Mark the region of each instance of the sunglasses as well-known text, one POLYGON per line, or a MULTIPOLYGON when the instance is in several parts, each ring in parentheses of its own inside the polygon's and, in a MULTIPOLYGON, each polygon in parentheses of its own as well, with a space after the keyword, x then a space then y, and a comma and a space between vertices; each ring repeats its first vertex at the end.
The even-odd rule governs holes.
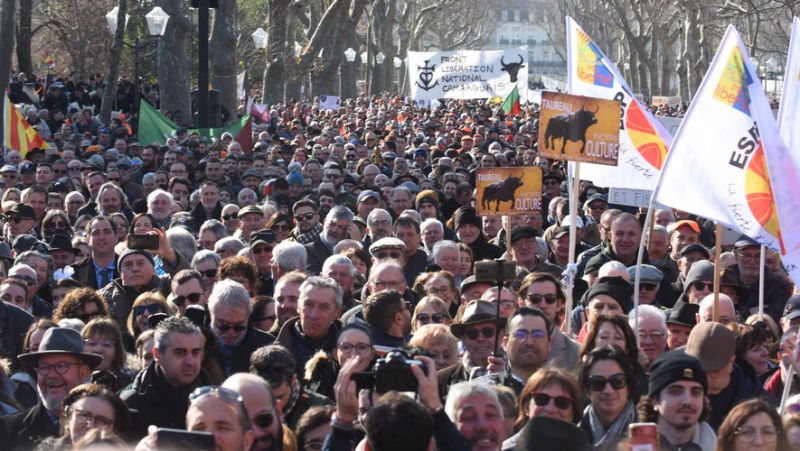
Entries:
POLYGON ((8 278, 17 280, 22 281, 29 287, 35 286, 36 285, 36 281, 32 278, 29 276, 13 275, 8 277, 8 278))
POLYGON ((198 271, 201 275, 207 278, 212 278, 216 276, 218 272, 218 268, 213 268, 215 269, 211 269, 203 271, 198 271))
POLYGON ((640 290, 651 291, 655 291, 658 287, 658 285, 654 284, 644 284, 640 283, 640 290))
POLYGON ((558 182, 554 181, 548 181, 544 182, 544 185, 549 186, 551 186, 559 184, 558 182))
POLYGON ((544 300, 548 304, 554 304, 558 300, 556 295, 552 294, 543 294, 545 295, 537 294, 530 294, 526 297, 531 304, 538 304, 544 300))
POLYGON ((23 218, 16 216, 12 217, 7 217, 8 222, 9 221, 13 221, 15 224, 19 224, 21 221, 26 220, 33 220, 30 218, 23 218))
POLYGON ((231 329, 232 329, 236 332, 241 332, 247 329, 248 325, 222 325, 218 323, 215 323, 215 327, 221 331, 222 332, 226 332, 231 329))
POLYGON ((397 259, 401 258, 403 254, 400 252, 379 252, 375 254, 375 257, 380 260, 387 259, 397 259))
POLYGON ((445 316, 443 313, 435 313, 431 315, 425 313, 421 313, 416 315, 417 321, 422 324, 428 324, 432 320, 434 323, 439 324, 443 323, 445 316))
POLYGON ((713 282, 707 282, 697 281, 692 283, 692 287, 697 291, 701 291, 705 288, 711 291, 713 291, 713 282))
POLYGON ((588 208, 592 211, 606 210, 609 207, 605 204, 600 204, 598 205, 589 205, 588 208))
POLYGON ((201 293, 193 293, 188 295, 175 297, 172 302, 179 307, 182 307, 187 301, 192 304, 196 304, 199 302, 202 295, 201 293))
POLYGON ((601 376, 596 375, 594 376, 590 376, 587 381, 587 387, 594 392, 602 392, 605 388, 607 384, 610 384, 613 389, 618 390, 625 388, 627 385, 627 381, 624 374, 616 374, 607 379, 601 376))
POLYGON ((156 303, 157 304, 152 304, 145 306, 137 306, 133 308, 134 316, 138 317, 142 315, 147 312, 151 315, 158 313, 160 310, 160 305, 156 303))
POLYGON ((294 219, 298 221, 307 220, 311 220, 314 218, 315 214, 310 212, 309 213, 301 214, 295 216, 294 219))
POLYGON ((252 253, 256 255, 260 255, 260 254, 272 252, 272 248, 265 246, 263 247, 259 247, 252 249, 251 250, 252 253))
POLYGON ((274 231, 278 231, 282 232, 285 231, 289 231, 293 228, 289 226, 284 224, 279 224, 281 225, 275 225, 270 229, 274 231))
POLYGON ((529 396, 529 400, 532 400, 536 406, 541 407, 547 406, 550 402, 552 400, 556 408, 560 410, 566 410, 571 406, 573 402, 573 398, 565 396, 551 396, 547 394, 538 392, 532 392, 529 396))
POLYGON ((234 219, 238 219, 238 211, 237 213, 231 214, 222 215, 222 219, 226 221, 234 219))
POLYGON ((464 334, 465 337, 470 340, 474 340, 478 339, 479 335, 482 334, 484 338, 493 338, 496 333, 496 328, 484 328, 482 329, 470 329, 465 331, 464 334))
POLYGON ((57 174, 67 174, 67 170, 54 170, 54 173, 57 174))
POLYGON ((275 417, 272 412, 263 412, 253 417, 253 423, 257 425, 260 428, 264 429, 269 427, 274 423, 275 417))

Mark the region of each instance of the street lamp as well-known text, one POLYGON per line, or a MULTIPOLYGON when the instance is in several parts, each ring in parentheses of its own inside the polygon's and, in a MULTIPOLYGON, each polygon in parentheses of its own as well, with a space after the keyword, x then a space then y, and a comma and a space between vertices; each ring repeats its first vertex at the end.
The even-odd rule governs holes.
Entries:
POLYGON ((397 72, 397 82, 396 92, 400 92, 400 82, 401 78, 400 69, 403 63, 403 60, 396 56, 393 59, 393 65, 397 72))
POLYGON ((385 59, 385 55, 381 52, 379 52, 376 56, 376 60, 377 64, 382 65, 385 59))
POLYGON ((264 29, 259 27, 256 31, 252 33, 252 37, 255 49, 263 50, 267 48, 268 42, 268 34, 264 29))
POLYGON ((360 56, 362 64, 367 64, 368 58, 368 52, 364 51, 360 56))
POLYGON ((355 61, 356 51, 351 48, 348 48, 344 53, 347 61, 351 63, 355 61))
MULTIPOLYGON (((148 13, 145 16, 149 35, 158 38, 164 35, 170 16, 166 13, 160 7, 156 6, 148 13)), ((151 44, 151 40, 140 43, 138 35, 137 36, 134 45, 127 43, 123 40, 122 44, 134 50, 134 95, 133 110, 138 110, 139 106, 140 91, 139 80, 139 52, 151 44)), ((106 16, 110 32, 114 36, 118 23, 117 18, 119 9, 116 5, 106 16)), ((130 16, 126 14, 126 28, 130 16)))
POLYGON ((295 40, 294 47, 294 54, 295 58, 300 58, 301 53, 303 48, 301 44, 296 41, 295 40))

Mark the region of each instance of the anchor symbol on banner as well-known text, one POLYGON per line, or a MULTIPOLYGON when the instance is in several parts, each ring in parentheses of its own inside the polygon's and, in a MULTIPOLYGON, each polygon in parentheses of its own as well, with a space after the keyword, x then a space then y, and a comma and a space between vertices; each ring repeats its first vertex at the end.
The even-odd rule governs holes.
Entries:
POLYGON ((433 73, 437 65, 429 65, 429 60, 424 60, 425 65, 423 67, 417 66, 417 69, 421 71, 419 75, 419 81, 415 82, 416 85, 423 89, 427 91, 434 88, 439 84, 437 80, 433 85, 429 85, 433 78, 433 73))

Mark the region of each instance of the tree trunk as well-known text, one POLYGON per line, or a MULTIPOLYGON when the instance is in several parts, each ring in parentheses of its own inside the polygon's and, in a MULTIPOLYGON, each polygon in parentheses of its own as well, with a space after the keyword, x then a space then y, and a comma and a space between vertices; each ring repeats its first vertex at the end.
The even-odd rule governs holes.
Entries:
POLYGON ((159 78, 159 96, 161 111, 170 110, 174 112, 181 111, 187 123, 191 120, 192 112, 190 93, 190 71, 197 73, 197 67, 190 68, 190 54, 188 50, 188 36, 191 23, 183 14, 181 0, 160 0, 159 5, 170 17, 165 33, 159 40, 157 61, 159 78))
POLYGON ((116 32, 110 53, 109 65, 104 82, 106 87, 103 96, 100 117, 101 123, 108 125, 110 122, 113 105, 116 95, 117 81, 125 31, 127 7, 127 0, 119 0, 116 32))
MULTIPOLYGON (((348 62, 346 59, 342 61, 340 66, 341 82, 340 94, 342 98, 355 98, 357 95, 358 61, 357 59, 352 62, 348 62)), ((346 30, 348 37, 348 48, 358 49, 358 42, 357 42, 354 28, 346 30)))
MULTIPOLYGON (((25 73, 30 77, 34 72, 31 54, 32 28, 32 0, 20 0, 19 5, 19 21, 16 32, 16 47, 18 70, 25 73)), ((3 41, 4 46, 7 41, 3 41)))
POLYGON ((220 7, 215 10, 212 34, 209 44, 210 80, 213 87, 220 91, 220 103, 229 113, 229 120, 235 119, 237 115, 238 98, 237 85, 237 54, 236 47, 239 30, 237 19, 237 2, 231 0, 219 2, 220 7))
POLYGON ((289 8, 291 1, 287 0, 275 0, 270 2, 269 13, 267 20, 268 28, 268 43, 266 63, 263 77, 262 90, 262 103, 273 105, 284 100, 286 88, 286 60, 293 57, 292 49, 288 45, 288 22, 290 17, 289 8))

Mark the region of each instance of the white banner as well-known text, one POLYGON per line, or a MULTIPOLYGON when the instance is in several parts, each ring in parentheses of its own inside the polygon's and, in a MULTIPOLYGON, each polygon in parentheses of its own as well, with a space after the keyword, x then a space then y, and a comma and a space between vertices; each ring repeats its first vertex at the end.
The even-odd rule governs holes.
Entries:
POLYGON ((408 52, 408 70, 412 98, 416 100, 451 99, 476 99, 499 98, 502 102, 517 85, 521 104, 527 101, 528 77, 527 45, 519 48, 499 51, 461 51, 439 52, 408 52))
POLYGON ((567 16, 568 70, 568 93, 578 95, 620 101, 622 119, 620 125, 620 150, 618 166, 612 167, 590 164, 581 165, 580 174, 581 179, 591 181, 598 186, 643 189, 653 190, 665 159, 672 137, 665 127, 652 116, 644 105, 636 98, 615 66, 594 43, 575 21, 567 16))
POLYGON ((319 105, 320 109, 328 109, 336 111, 340 109, 340 96, 320 95, 319 100, 319 105))

